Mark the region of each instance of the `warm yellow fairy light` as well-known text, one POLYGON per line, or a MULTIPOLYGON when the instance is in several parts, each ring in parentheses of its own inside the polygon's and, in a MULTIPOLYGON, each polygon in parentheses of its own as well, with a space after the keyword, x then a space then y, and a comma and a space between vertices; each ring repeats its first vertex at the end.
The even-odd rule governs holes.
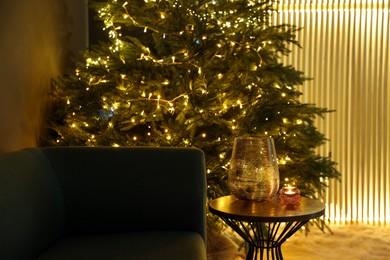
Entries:
POLYGON ((241 109, 242 107, 242 105, 241 100, 237 100, 236 102, 238 106, 239 105, 241 109))
POLYGON ((113 109, 115 110, 119 108, 120 103, 119 102, 115 102, 112 106, 113 109))

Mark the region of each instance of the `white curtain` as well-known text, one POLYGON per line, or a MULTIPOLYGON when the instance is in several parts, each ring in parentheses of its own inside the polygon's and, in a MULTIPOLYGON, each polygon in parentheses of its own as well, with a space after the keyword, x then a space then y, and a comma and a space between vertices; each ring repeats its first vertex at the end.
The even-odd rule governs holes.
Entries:
POLYGON ((273 17, 276 24, 287 23, 304 28, 296 34, 303 49, 291 46, 292 53, 283 59, 284 64, 290 64, 314 79, 305 83, 300 90, 303 92, 302 102, 313 103, 318 106, 336 110, 336 112, 327 114, 324 119, 317 119, 317 127, 330 141, 318 150, 323 155, 331 155, 342 175, 341 182, 328 181, 329 186, 325 198, 327 208, 326 217, 337 223, 349 223, 390 224, 390 122, 389 95, 390 81, 389 0, 330 0, 326 1, 318 0, 280 0, 276 6, 278 13, 273 17))

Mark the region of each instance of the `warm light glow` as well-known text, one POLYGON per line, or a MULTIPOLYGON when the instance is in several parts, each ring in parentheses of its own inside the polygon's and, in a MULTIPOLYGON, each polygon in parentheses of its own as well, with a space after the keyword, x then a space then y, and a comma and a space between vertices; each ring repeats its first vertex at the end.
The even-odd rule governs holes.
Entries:
MULTIPOLYGON (((390 126, 388 118, 389 82, 388 78, 390 41, 389 34, 389 1, 377 0, 327 1, 314 1, 303 0, 293 1, 281 0, 275 6, 279 11, 274 21, 279 24, 289 22, 305 29, 297 34, 297 40, 304 46, 303 50, 294 49, 289 57, 284 58, 283 62, 289 63, 306 72, 309 77, 313 77, 314 81, 309 81, 301 88, 304 94, 302 98, 305 102, 319 104, 323 107, 330 107, 337 110, 327 123, 319 120, 317 124, 319 128, 332 142, 323 146, 318 150, 323 155, 332 155, 332 159, 336 161, 342 176, 341 182, 324 180, 329 186, 325 193, 326 215, 333 223, 345 223, 390 224, 390 183, 389 174, 390 142, 387 134, 390 126)), ((297 125, 304 124, 303 120, 296 120, 297 125)))
MULTIPOLYGON (((116 68, 111 62, 109 56, 87 58, 85 62, 88 72, 89 81, 85 89, 91 93, 95 87, 111 87, 117 89, 124 95, 129 95, 121 100, 108 96, 102 98, 101 115, 94 118, 83 118, 80 122, 76 120, 82 107, 78 108, 73 113, 72 123, 67 123, 78 132, 80 128, 93 128, 93 120, 107 127, 108 132, 115 131, 114 127, 124 131, 140 125, 146 129, 145 133, 129 134, 121 145, 133 145, 158 136, 166 144, 176 144, 192 146, 191 140, 180 136, 177 129, 168 125, 155 127, 153 123, 168 115, 174 121, 177 114, 184 118, 187 131, 201 119, 208 118, 223 117, 228 111, 239 110, 236 120, 226 116, 226 126, 233 135, 243 128, 241 122, 246 115, 248 107, 253 107, 267 99, 267 93, 257 89, 262 88, 242 75, 245 91, 255 93, 256 99, 248 100, 244 95, 231 97, 222 91, 215 99, 221 102, 220 106, 211 112, 203 106, 197 108, 194 103, 201 103, 203 98, 213 92, 210 88, 217 78, 221 87, 228 81, 230 76, 226 69, 220 69, 216 68, 210 76, 208 69, 215 62, 223 62, 226 58, 223 53, 227 48, 235 55, 239 55, 238 49, 251 53, 256 53, 259 58, 246 64, 245 69, 254 74, 262 68, 263 61, 260 52, 267 50, 273 42, 265 40, 258 46, 252 43, 253 36, 248 36, 249 40, 245 42, 235 42, 226 37, 226 41, 214 41, 212 44, 216 51, 211 58, 203 63, 194 62, 194 49, 199 49, 208 36, 196 36, 198 29, 195 24, 187 24, 175 32, 168 31, 162 32, 164 26, 153 26, 133 17, 126 1, 121 8, 123 13, 116 16, 124 19, 146 33, 153 33, 153 37, 157 37, 163 43, 175 36, 189 38, 197 45, 193 48, 185 47, 174 53, 167 51, 167 55, 155 55, 156 46, 145 46, 140 42, 140 52, 136 53, 136 58, 140 63, 151 64, 149 68, 163 68, 168 70, 178 65, 184 67, 187 60, 192 64, 183 73, 192 75, 186 84, 187 92, 179 93, 174 92, 179 83, 166 76, 153 78, 153 84, 149 83, 150 79, 146 77, 136 82, 132 81, 132 75, 120 74, 127 73, 123 70, 109 69, 116 68), (95 66, 117 75, 118 81, 92 74, 95 66), (115 116, 125 109, 130 114, 125 120, 125 126, 120 124, 115 116), (206 81, 200 88, 197 80, 201 81, 205 77, 212 77, 213 82, 206 81), (189 98, 195 96, 201 100, 195 102, 189 98), (183 110, 188 110, 192 113, 180 115, 183 110), (176 93, 170 96, 166 94, 166 90, 176 93), (132 94, 131 90, 135 88, 138 92, 132 94), (136 106, 146 106, 140 109, 136 106)), ((258 28, 259 21, 249 15, 226 20, 215 18, 238 12, 234 9, 200 15, 189 8, 187 14, 200 21, 216 19, 216 27, 220 28, 222 32, 232 36, 236 34, 233 30, 242 26, 258 28)), ((100 17, 104 17, 104 24, 113 45, 108 49, 122 64, 131 64, 125 54, 126 38, 122 36, 122 27, 115 23, 111 13, 112 1, 98 12, 100 17)), ((264 135, 278 135, 281 142, 296 135, 288 131, 292 123, 295 128, 307 121, 302 114, 302 119, 295 120, 281 111, 276 110, 277 123, 283 122, 283 129, 264 131, 264 135)), ((282 7, 281 13, 304 12, 322 12, 323 8, 327 12, 334 6, 326 3, 309 4, 304 1, 296 1, 292 4, 282 2, 278 7, 282 7), (284 10, 287 5, 289 9, 284 10)), ((282 97, 284 102, 292 98, 290 90, 295 88, 280 83, 271 83, 275 88, 278 98, 282 97)), ((208 142, 207 138, 217 135, 206 127, 199 126, 197 130, 192 133, 198 141, 199 137, 204 138, 199 142, 208 142)), ((158 12, 154 14, 161 24, 168 23, 171 13, 168 9, 163 12, 158 12)), ((291 163, 291 158, 284 153, 279 160, 279 164, 283 165, 291 163)), ((248 1, 247 9, 249 14, 261 1, 248 1)), ((211 10, 219 1, 211 1, 203 5, 211 10)), ((368 210, 372 207, 372 200, 364 202, 364 210, 368 210)), ((93 144, 97 142, 94 136, 87 136, 89 142, 93 144)), ((259 120, 265 120, 267 124, 274 119, 273 115, 259 120)), ((218 153, 220 161, 226 159, 226 153, 218 153)), ((210 141, 226 142, 225 136, 210 141)), ((325 78, 330 81, 333 75, 325 74, 320 78, 325 78)), ((156 4, 157 0, 144 0, 145 3, 156 4)), ((179 2, 174 2, 174 8, 182 8, 179 2)), ((82 71, 77 70, 75 75, 81 78, 82 71)), ((364 3, 355 4, 353 8, 369 4, 364 3)), ((296 185, 292 180, 285 180, 291 185, 296 185)), ((331 28, 321 30, 330 34, 331 28)), ((318 45, 304 45, 310 48, 318 45)), ((302 70, 313 72, 312 68, 302 70)), ((367 184, 366 190, 372 187, 367 184)), ((120 146, 115 142, 112 146, 120 146)), ((72 102, 79 101, 72 98, 72 102)), ((228 168, 228 164, 221 167, 228 168)), ((330 85, 335 82, 326 82, 330 85)), ((71 104, 68 98, 67 105, 71 104)), ((329 50, 322 45, 323 49, 329 50)), ((302 61, 306 58, 301 56, 302 61)))

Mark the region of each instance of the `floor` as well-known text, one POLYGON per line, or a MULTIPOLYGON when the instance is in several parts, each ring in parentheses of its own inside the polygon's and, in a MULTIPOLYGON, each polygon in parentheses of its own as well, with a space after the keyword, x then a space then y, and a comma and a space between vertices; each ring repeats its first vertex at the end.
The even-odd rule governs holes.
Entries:
MULTIPOLYGON (((390 260, 390 226, 373 226, 360 224, 358 225, 330 225, 333 235, 329 232, 324 233, 316 228, 312 229, 308 236, 301 232, 296 234, 286 242, 282 247, 283 255, 285 260, 330 260, 334 259, 353 260, 390 260)), ((209 232, 208 255, 208 260, 240 260, 245 259, 245 253, 242 244, 242 240, 234 234, 231 230, 226 229, 222 237, 215 233, 209 232)))

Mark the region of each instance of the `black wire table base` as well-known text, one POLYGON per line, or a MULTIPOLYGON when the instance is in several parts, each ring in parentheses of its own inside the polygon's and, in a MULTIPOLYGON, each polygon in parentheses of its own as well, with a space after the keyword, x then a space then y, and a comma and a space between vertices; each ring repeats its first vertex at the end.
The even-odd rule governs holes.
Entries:
POLYGON ((273 259, 282 260, 283 258, 281 246, 286 240, 299 230, 302 226, 306 224, 309 220, 286 222, 253 222, 241 221, 223 217, 221 218, 236 232, 244 239, 248 246, 248 250, 246 259, 249 260, 261 259, 259 260, 268 259, 266 260, 273 259))

